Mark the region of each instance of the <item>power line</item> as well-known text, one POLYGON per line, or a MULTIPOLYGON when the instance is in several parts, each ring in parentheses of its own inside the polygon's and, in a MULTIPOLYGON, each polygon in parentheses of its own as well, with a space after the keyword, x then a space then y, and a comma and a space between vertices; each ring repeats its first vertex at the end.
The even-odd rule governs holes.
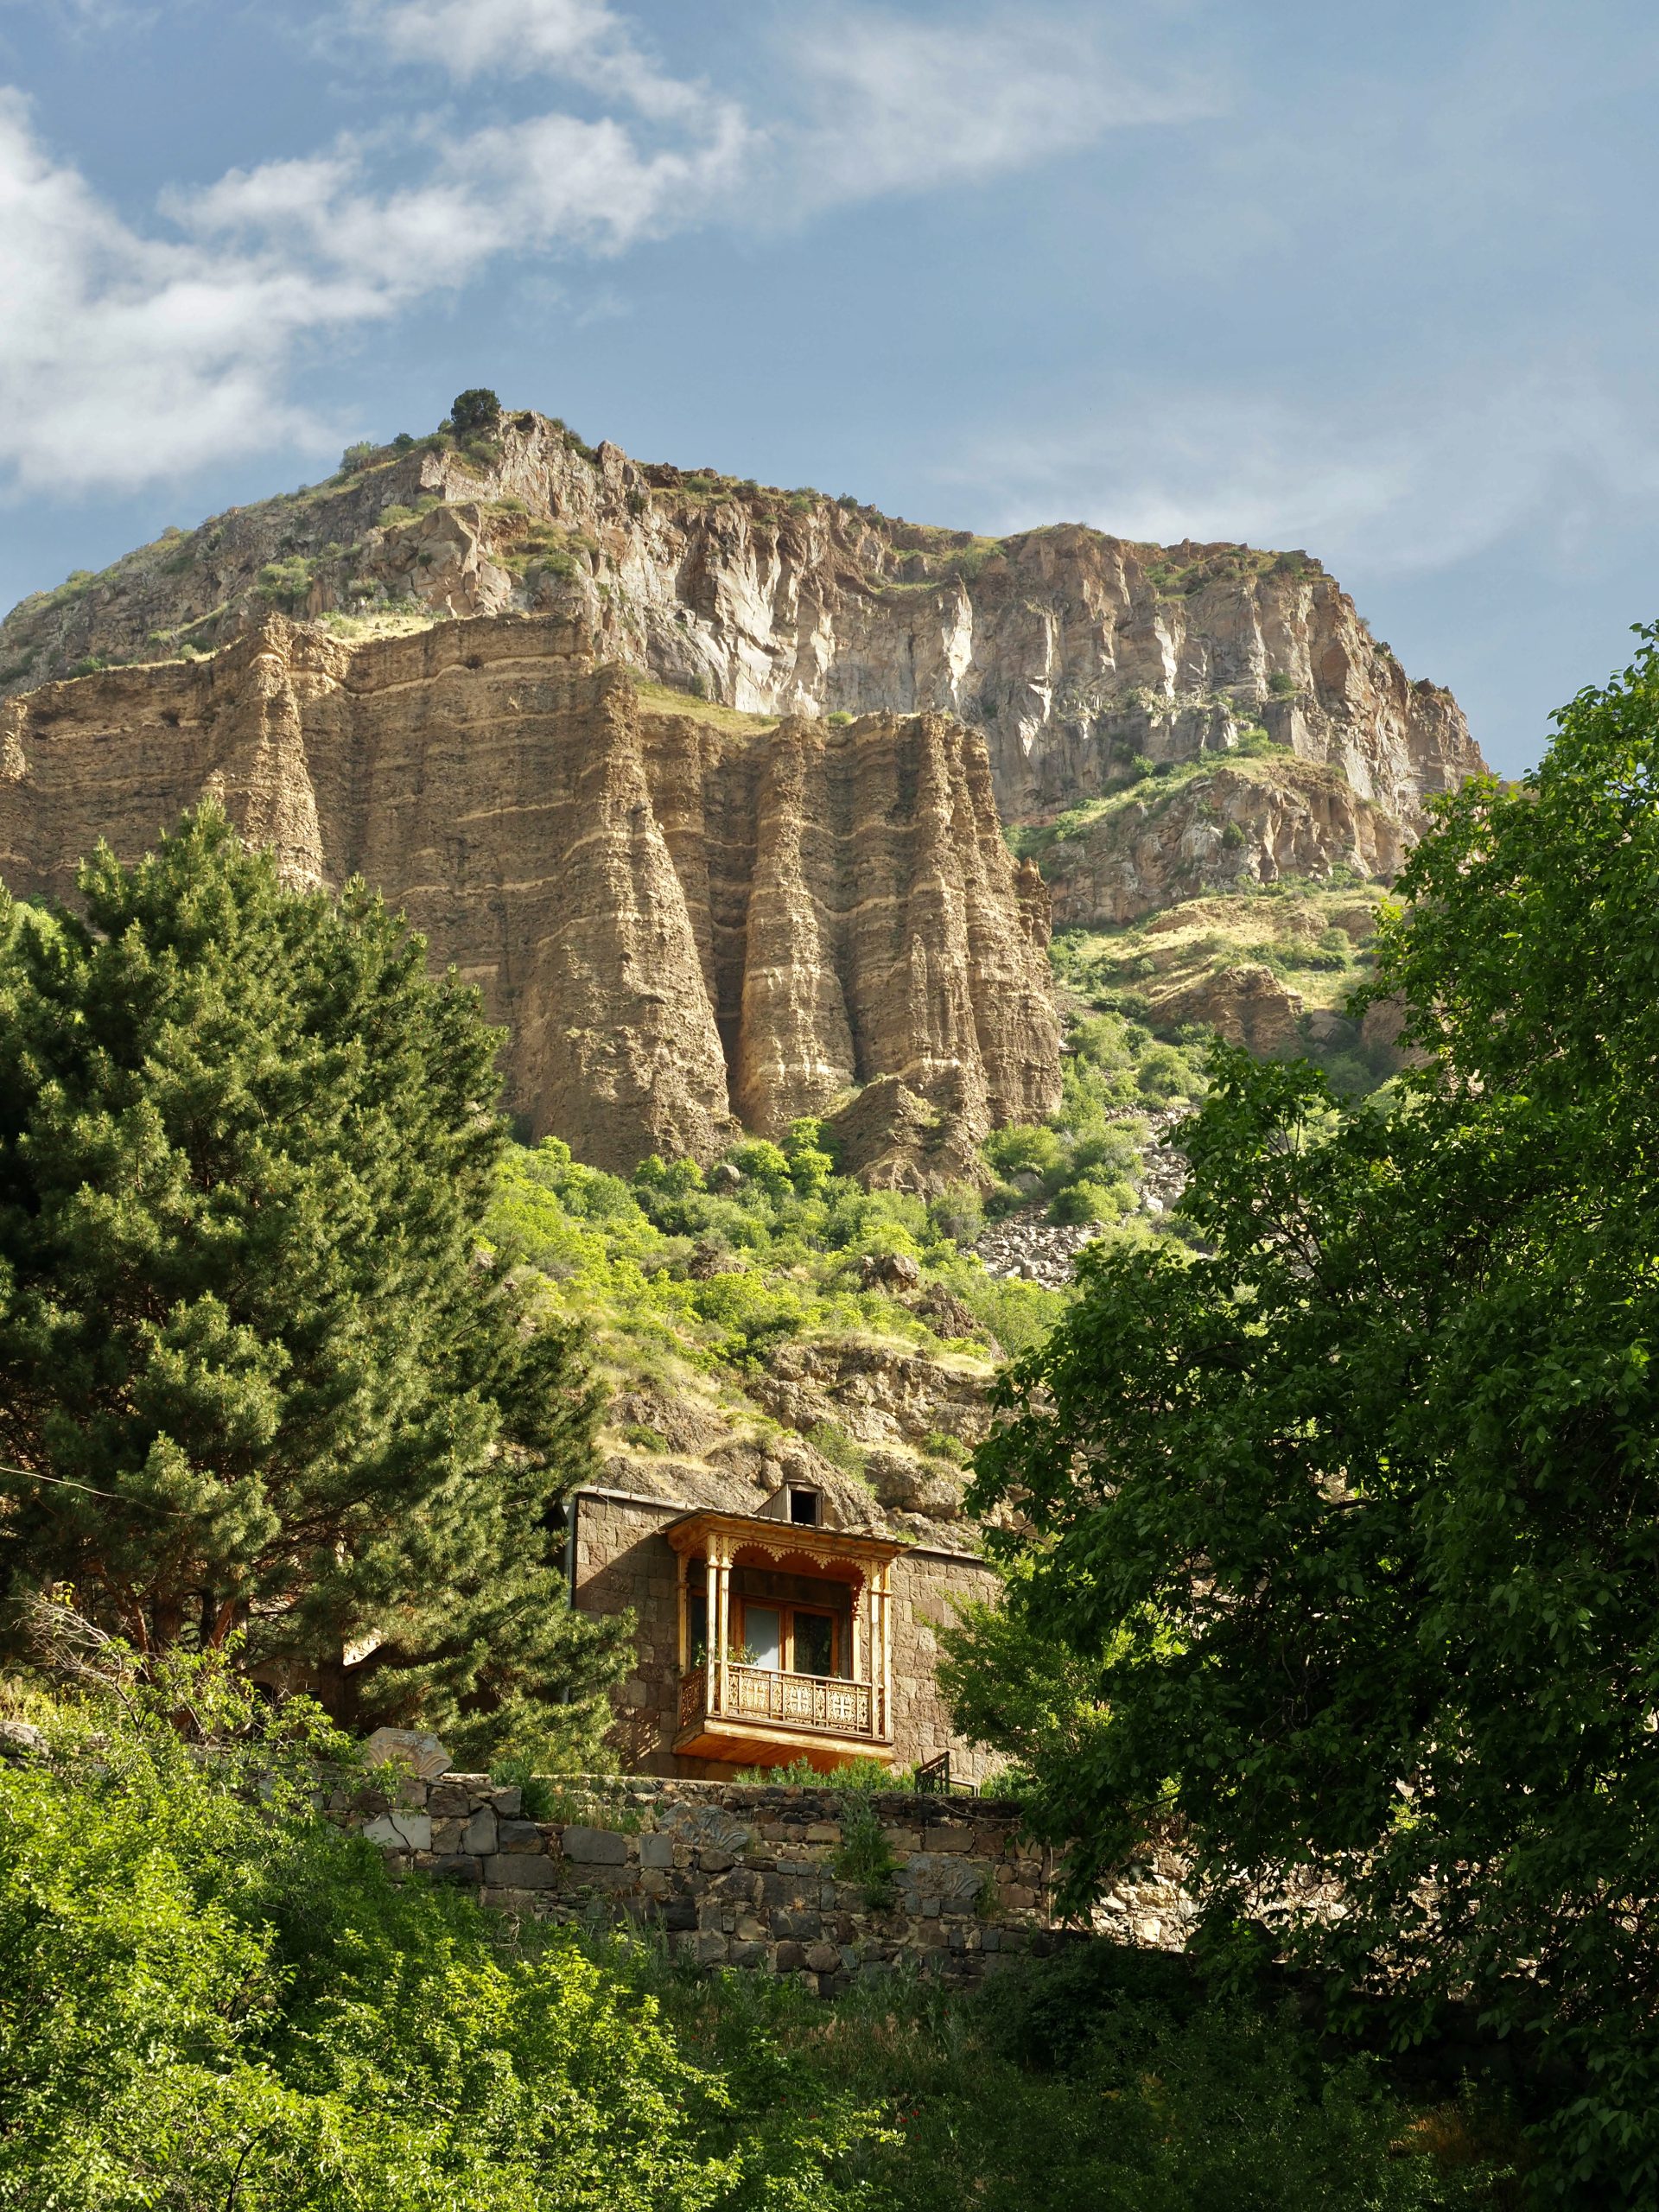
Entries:
POLYGON ((114 1493, 68 1478, 55 1477, 0 1462, 0 1472, 20 1476, 27 1480, 69 1487, 124 1504, 138 1504, 174 1517, 185 1517, 181 1509, 168 1508, 157 1503, 114 1493))

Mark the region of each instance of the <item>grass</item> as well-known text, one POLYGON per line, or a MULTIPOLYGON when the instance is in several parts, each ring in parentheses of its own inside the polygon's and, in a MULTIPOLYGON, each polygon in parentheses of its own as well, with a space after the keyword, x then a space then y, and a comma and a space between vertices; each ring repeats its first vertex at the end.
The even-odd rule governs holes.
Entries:
POLYGON ((1194 899, 1114 929, 1064 931, 1051 945, 1051 962, 1070 1005, 1127 1018, 1152 1032, 1160 1029, 1159 1007, 1223 968, 1249 965, 1266 968, 1300 996, 1305 1011, 1301 1049, 1319 1063, 1344 1094, 1359 1096, 1376 1089, 1393 1071, 1387 1055, 1368 1058, 1354 1036, 1335 1045, 1316 1043, 1306 1032, 1306 1016, 1319 1010, 1341 1014, 1352 994, 1370 979, 1376 909, 1383 893, 1381 886, 1357 879, 1336 882, 1290 880, 1194 899))
POLYGON ((650 714, 686 716, 730 736, 758 735, 778 727, 780 716, 741 710, 636 675, 635 687, 643 708, 650 714))
POLYGON ((322 626, 332 635, 343 642, 356 643, 380 638, 414 635, 435 626, 441 618, 435 612, 386 607, 359 613, 333 610, 320 617, 322 626))
MULTIPOLYGON (((1015 857, 1058 858, 1057 849, 1079 842, 1094 830, 1135 807, 1158 812, 1181 790, 1221 769, 1237 770, 1247 776, 1269 781, 1291 755, 1260 726, 1244 724, 1233 748, 1208 751, 1189 760, 1154 764, 1139 754, 1114 766, 1115 788, 1079 803, 1046 822, 1010 824, 1004 835, 1015 857)), ((1154 698, 1135 702, 1153 716, 1187 702, 1154 698)))

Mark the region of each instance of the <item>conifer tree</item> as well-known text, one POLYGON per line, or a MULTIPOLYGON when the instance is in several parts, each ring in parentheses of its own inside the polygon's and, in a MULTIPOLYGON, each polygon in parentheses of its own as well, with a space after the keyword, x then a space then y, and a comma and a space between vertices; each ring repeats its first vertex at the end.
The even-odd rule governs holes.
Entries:
POLYGON ((309 1683, 349 1726, 406 1719, 448 1731, 452 1750, 594 1719, 599 1691, 615 1673, 626 1624, 582 1619, 564 1601, 557 1503, 588 1468, 594 1398, 577 1343, 558 1328, 533 1326, 512 1277, 492 1267, 480 1230, 502 1143, 492 1032, 470 991, 426 977, 423 942, 359 883, 335 899, 284 889, 270 855, 245 850, 219 810, 207 804, 131 868, 102 848, 79 871, 80 912, 0 913, 0 1581, 16 1593, 66 1583, 81 1610, 148 1651, 181 1640, 211 1648, 239 1633, 250 1662, 275 1680, 309 1683))

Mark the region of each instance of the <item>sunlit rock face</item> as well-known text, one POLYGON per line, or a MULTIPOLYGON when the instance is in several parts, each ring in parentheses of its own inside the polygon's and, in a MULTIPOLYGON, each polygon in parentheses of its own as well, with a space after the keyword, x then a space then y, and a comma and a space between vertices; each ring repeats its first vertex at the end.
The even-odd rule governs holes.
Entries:
POLYGON ((101 837, 131 858, 185 807, 212 792, 296 886, 338 886, 357 874, 383 890, 426 937, 433 963, 479 986, 491 1018, 505 1025, 507 1095, 535 1133, 559 1133, 593 1163, 627 1170, 652 1151, 709 1159, 743 1126, 777 1135, 794 1118, 850 1106, 882 1180, 920 1188, 974 1171, 976 1146, 993 1123, 1050 1114, 1059 1100, 1058 1030, 1046 970, 1047 894, 1003 844, 982 735, 938 713, 721 726, 704 714, 655 711, 627 671, 597 658, 583 630, 563 617, 506 615, 446 622, 416 634, 351 645, 273 617, 205 661, 117 670, 41 687, 0 704, 0 875, 16 894, 73 898, 74 862, 101 837))
POLYGON ((1337 766, 1357 795, 1414 827, 1424 800, 1483 765, 1454 700, 1433 683, 1411 682, 1317 560, 1228 544, 1149 547, 1068 524, 995 540, 894 521, 866 506, 634 461, 613 445, 584 448, 557 424, 530 413, 506 418, 492 458, 417 449, 308 493, 236 510, 141 550, 109 570, 27 601, 0 627, 0 690, 27 690, 95 658, 122 661, 222 645, 278 604, 296 615, 404 607, 423 617, 545 611, 577 620, 598 652, 744 711, 805 715, 949 711, 982 732, 1003 817, 1019 819, 1102 791, 1139 755, 1154 762, 1229 750, 1246 726, 1262 726, 1300 760, 1337 766))

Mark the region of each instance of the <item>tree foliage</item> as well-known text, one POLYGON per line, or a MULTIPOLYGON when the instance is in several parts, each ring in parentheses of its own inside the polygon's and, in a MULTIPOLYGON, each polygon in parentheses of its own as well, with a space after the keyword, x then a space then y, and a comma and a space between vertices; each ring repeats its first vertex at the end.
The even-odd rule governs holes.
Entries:
POLYGON ((494 1109, 496 1042, 469 991, 425 977, 423 942, 358 885, 340 900, 284 890, 269 855, 245 851, 219 813, 207 807, 131 868, 102 849, 80 871, 80 913, 15 913, 0 944, 0 1575, 15 1592, 64 1582, 84 1611, 148 1650, 245 1631, 250 1661, 276 1679, 307 1679, 352 1723, 417 1718, 456 1733, 531 1730, 568 1694, 579 1719, 613 1668, 622 1628, 577 1619, 564 1605, 553 1509, 588 1466, 593 1397, 574 1336, 531 1321, 512 1279, 480 1263, 477 1244, 503 1136, 494 1109))
POLYGON ((311 1810, 316 1759, 344 1750, 315 1706, 264 1707, 220 1653, 172 1654, 143 1666, 107 1644, 93 1659, 101 1682, 48 1717, 50 1760, 0 1770, 0 2202, 25 2212, 426 2212, 438 2203, 479 2212, 546 2212, 603 2203, 617 2212, 817 2212, 845 2201, 827 2177, 835 2159, 875 2126, 844 2094, 815 2095, 810 2113, 792 2106, 762 2037, 739 2037, 719 2070, 691 2061, 629 1974, 565 1930, 508 1925, 451 1889, 391 1879, 375 1847, 329 1826, 311 1810))
POLYGON ((1335 1099, 1316 1071, 1218 1054, 1215 1090, 1181 1137, 1193 1171, 1185 1205, 1207 1249, 1096 1248, 1078 1306, 1008 1382, 1012 1421, 980 1455, 979 1506, 1018 1497, 1033 1534, 1013 1602, 1028 1629, 1089 1667, 1108 1722, 1058 1756, 1033 1755, 1034 1818, 1071 1844, 1075 1884, 1086 1891, 1161 1821, 1178 1821, 1217 1914, 1262 1913, 1341 1986, 1387 1992, 1409 2035, 1452 1993, 1471 1990, 1551 2087, 1548 2179, 1567 2202, 1650 2203, 1659 2193, 1659 1280, 1653 1230, 1659 1204, 1659 654, 1647 632, 1633 667, 1563 710, 1550 756, 1518 789, 1481 779, 1442 804, 1382 932, 1376 991, 1404 996, 1409 1038, 1426 1055, 1390 1109, 1335 1099), (1298 1909, 1310 1878, 1341 1885, 1342 1917, 1298 1909))
POLYGON ((453 401, 449 416, 454 436, 463 442, 476 437, 493 435, 499 427, 502 411, 498 397, 492 389, 480 387, 466 390, 453 401))

